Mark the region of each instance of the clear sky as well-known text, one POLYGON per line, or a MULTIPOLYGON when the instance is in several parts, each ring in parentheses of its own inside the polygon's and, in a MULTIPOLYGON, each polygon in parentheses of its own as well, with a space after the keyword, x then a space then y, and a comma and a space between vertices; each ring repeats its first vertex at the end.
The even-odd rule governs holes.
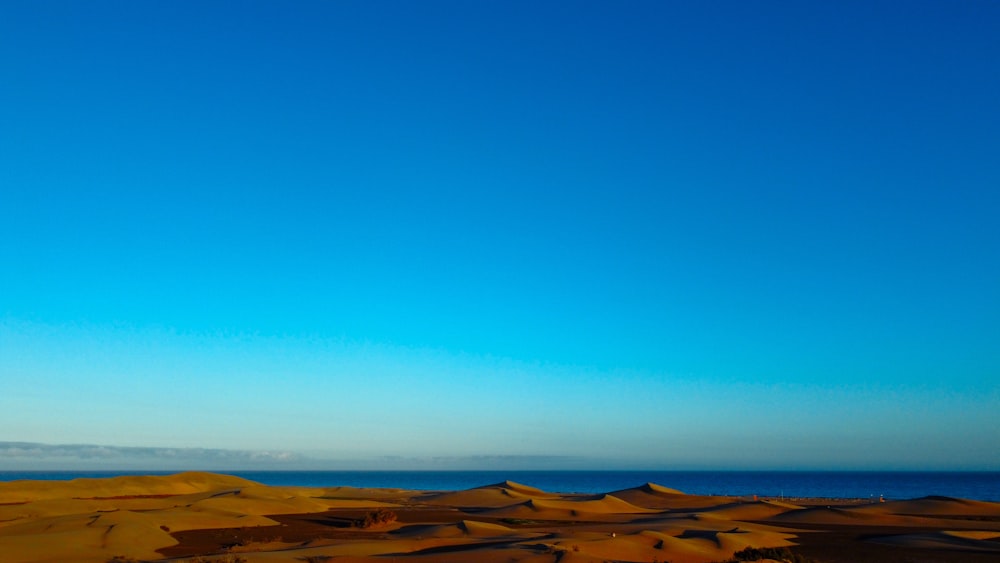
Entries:
MULTIPOLYGON (((0 441, 67 445, 289 452, 287 466, 358 467, 1000 469, 1000 2, 336 2, 0 2, 0 441)), ((0 467, 24 468, 51 462, 8 446, 0 467)))

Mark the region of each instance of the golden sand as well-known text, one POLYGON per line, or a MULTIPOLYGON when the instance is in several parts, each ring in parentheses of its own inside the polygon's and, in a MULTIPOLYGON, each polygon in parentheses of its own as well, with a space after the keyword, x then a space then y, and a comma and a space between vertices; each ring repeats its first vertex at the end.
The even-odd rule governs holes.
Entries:
MULTIPOLYGON (((852 530, 872 530, 846 556, 864 560, 869 550, 907 554, 914 550, 948 561, 1000 559, 1000 504, 938 497, 888 503, 811 506, 764 500, 689 495, 652 483, 599 495, 558 494, 509 481, 463 491, 435 492, 382 489, 271 487, 231 476, 207 473, 183 473, 171 476, 0 483, 0 561, 6 563, 142 561, 206 561, 287 562, 316 561, 370 562, 399 561, 564 562, 614 561, 696 563, 723 561, 745 547, 787 547, 823 553, 822 537, 839 538, 852 530), (369 528, 359 527, 359 516, 381 508, 391 511, 396 520, 369 528)), ((827 561, 836 561, 838 551, 830 550, 827 561)))

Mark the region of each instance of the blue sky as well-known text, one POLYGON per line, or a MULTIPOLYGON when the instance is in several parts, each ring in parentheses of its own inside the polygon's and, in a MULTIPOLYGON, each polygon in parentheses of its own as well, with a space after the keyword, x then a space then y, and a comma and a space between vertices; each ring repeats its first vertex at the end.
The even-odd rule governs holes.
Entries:
MULTIPOLYGON (((7 2, 0 11, 0 442, 294 452, 289 464, 329 467, 476 467, 499 459, 516 468, 813 468, 1000 469, 1000 66, 1000 6, 993 2, 932 3, 537 2, 7 2)), ((0 466, 92 463, 6 455, 0 466)))

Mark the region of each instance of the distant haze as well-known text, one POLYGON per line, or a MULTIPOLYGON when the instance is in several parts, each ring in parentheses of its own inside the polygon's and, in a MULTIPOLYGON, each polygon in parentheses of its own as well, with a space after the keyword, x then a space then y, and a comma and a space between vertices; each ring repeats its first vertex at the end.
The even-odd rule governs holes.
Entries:
POLYGON ((96 2, 0 2, 0 468, 633 469, 1000 469, 1000 41, 1000 2, 359 2, 96 2))

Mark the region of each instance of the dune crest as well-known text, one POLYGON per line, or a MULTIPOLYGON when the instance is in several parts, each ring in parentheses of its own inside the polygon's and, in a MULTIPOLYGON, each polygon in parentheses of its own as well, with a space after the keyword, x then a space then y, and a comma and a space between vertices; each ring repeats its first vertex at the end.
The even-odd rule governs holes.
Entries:
POLYGON ((541 489, 508 480, 502 482, 475 488, 471 490, 482 489, 492 489, 494 488, 515 491, 522 494, 534 496, 548 496, 549 494, 541 489))
POLYGON ((686 494, 678 490, 666 487, 653 483, 646 483, 636 487, 614 491, 609 494, 637 506, 649 509, 660 510, 688 509, 700 507, 708 507, 735 500, 729 497, 712 497, 686 494))
POLYGON ((0 503, 29 502, 50 499, 64 499, 68 498, 93 499, 139 496, 164 496, 189 494, 226 489, 237 489, 249 486, 261 486, 259 483, 233 476, 203 472, 187 472, 166 476, 123 476, 108 478, 81 478, 68 481, 39 481, 25 480, 0 483, 0 503))
POLYGON ((685 493, 676 489, 665 487, 651 482, 647 482, 639 488, 647 492, 656 494, 673 495, 684 495, 685 493))

